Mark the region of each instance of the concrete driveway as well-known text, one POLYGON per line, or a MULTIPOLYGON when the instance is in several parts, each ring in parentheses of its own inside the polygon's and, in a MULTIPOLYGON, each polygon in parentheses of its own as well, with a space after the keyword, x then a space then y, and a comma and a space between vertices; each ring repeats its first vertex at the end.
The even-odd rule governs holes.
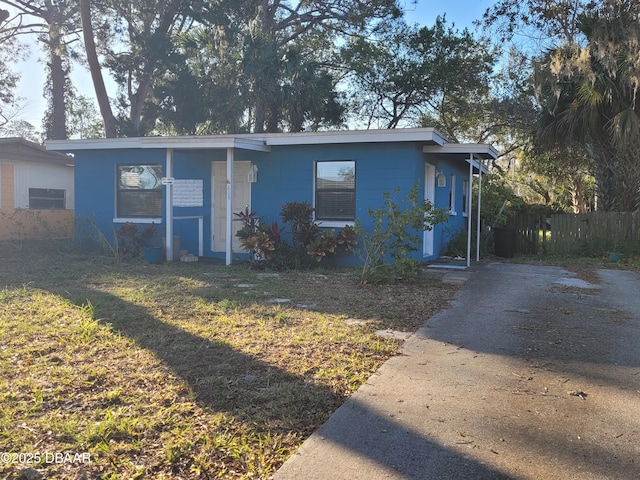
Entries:
POLYGON ((320 428, 276 474, 274 479, 369 479, 640 479, 640 275, 627 271, 599 270, 599 283, 588 284, 562 268, 493 263, 480 266, 461 290, 450 308, 430 319, 422 329, 405 343, 401 354, 387 361, 379 371, 320 428))

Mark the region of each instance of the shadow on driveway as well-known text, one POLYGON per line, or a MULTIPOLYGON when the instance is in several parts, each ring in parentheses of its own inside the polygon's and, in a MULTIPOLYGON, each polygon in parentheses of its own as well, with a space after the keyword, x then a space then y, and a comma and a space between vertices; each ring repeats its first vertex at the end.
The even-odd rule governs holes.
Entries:
POLYGON ((560 268, 510 264, 490 264, 481 266, 459 293, 451 307, 430 319, 403 347, 402 354, 389 360, 276 474, 275 480, 336 478, 365 479, 515 478, 520 479, 640 479, 638 440, 640 429, 640 276, 631 272, 600 271, 601 282, 593 288, 573 288, 572 274, 560 268))

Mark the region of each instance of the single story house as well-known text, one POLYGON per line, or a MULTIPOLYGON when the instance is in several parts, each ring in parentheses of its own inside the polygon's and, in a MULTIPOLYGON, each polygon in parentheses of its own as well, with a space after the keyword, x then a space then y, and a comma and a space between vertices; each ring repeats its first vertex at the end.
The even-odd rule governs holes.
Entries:
POLYGON ((279 214, 282 204, 292 201, 309 201, 315 209, 315 219, 323 227, 339 228, 359 220, 365 230, 374 224, 367 211, 383 204, 383 192, 399 188, 404 197, 417 182, 421 197, 448 211, 448 222, 424 233, 423 245, 416 258, 427 260, 435 259, 445 250, 448 238, 471 225, 471 196, 473 175, 484 172, 483 162, 497 158, 497 151, 490 145, 451 143, 434 128, 409 129, 160 137, 47 141, 47 150, 73 153, 75 160, 76 225, 83 218, 90 218, 108 239, 125 221, 140 224, 155 223, 162 230, 168 261, 174 258, 174 237, 179 237, 181 248, 201 256, 224 258, 229 265, 241 250, 235 234, 240 226, 233 215, 248 207, 268 222, 280 221, 279 214))
POLYGON ((73 157, 56 152, 50 152, 40 145, 21 138, 0 138, 0 240, 16 240, 30 238, 73 237, 74 205, 74 186, 73 157))

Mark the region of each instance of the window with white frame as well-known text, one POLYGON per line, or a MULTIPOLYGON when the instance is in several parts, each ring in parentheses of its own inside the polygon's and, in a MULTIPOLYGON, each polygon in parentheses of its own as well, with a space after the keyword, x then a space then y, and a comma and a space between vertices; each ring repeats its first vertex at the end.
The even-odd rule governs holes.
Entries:
POLYGON ((62 189, 34 188, 29 188, 29 209, 46 210, 65 210, 65 205, 66 191, 62 189))
POLYGON ((162 217, 162 164, 144 164, 130 165, 117 165, 116 200, 116 213, 118 218, 157 218, 162 217))
POLYGON ((456 210, 456 175, 451 174, 450 178, 450 182, 449 203, 449 215, 457 215, 456 210))
POLYGON ((469 181, 465 179, 464 181, 463 179, 462 204, 462 211, 463 215, 467 216, 469 212, 468 209, 468 200, 469 181))
POLYGON ((315 169, 315 219, 319 221, 343 221, 347 222, 355 220, 355 161, 317 161, 315 169))

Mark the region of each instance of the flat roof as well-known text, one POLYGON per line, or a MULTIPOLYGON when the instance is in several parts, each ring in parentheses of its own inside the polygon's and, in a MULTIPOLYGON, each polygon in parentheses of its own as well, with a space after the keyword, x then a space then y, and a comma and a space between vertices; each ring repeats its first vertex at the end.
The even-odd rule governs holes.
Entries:
POLYGON ((63 140, 50 140, 46 142, 46 150, 70 152, 82 150, 126 149, 173 149, 178 150, 223 149, 233 148, 269 152, 273 146, 344 144, 409 142, 423 143, 423 152, 438 155, 444 155, 450 160, 452 156, 464 159, 472 158, 478 160, 495 159, 499 154, 492 145, 451 143, 439 132, 433 128, 402 128, 398 129, 355 130, 289 133, 259 133, 226 135, 172 136, 63 140))
POLYGON ((429 146, 423 146, 423 153, 428 153, 436 155, 446 155, 447 158, 451 159, 452 155, 461 159, 488 160, 495 160, 498 156, 498 151, 491 145, 487 144, 465 143, 448 143, 439 147, 429 146))
POLYGON ((156 137, 133 137, 98 139, 60 140, 46 140, 46 150, 63 151, 119 149, 220 149, 235 148, 260 151, 269 151, 270 147, 266 144, 264 139, 259 137, 250 137, 243 135, 218 135, 214 136, 178 136, 156 137))

